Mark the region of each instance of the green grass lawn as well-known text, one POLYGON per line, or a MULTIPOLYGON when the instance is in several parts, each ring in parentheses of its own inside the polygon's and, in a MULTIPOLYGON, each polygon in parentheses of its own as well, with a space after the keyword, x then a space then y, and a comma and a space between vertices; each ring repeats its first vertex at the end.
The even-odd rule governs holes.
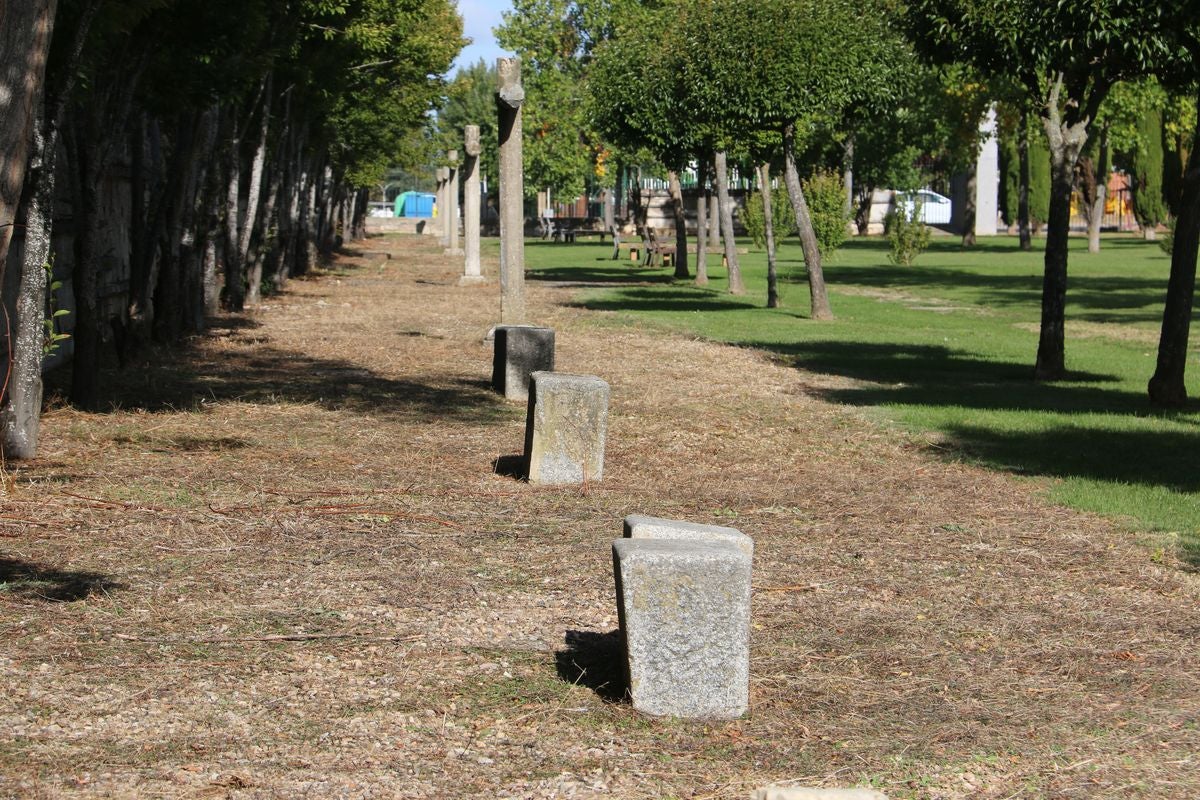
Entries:
MULTIPOLYGON (((1083 239, 1073 240, 1067 308, 1067 381, 1038 384, 1031 380, 1040 310, 1042 251, 1020 253, 1014 236, 987 239, 971 251, 960 250, 957 239, 940 239, 910 268, 889 264, 885 243, 878 239, 850 240, 825 268, 836 321, 818 324, 807 318, 809 300, 799 245, 792 241, 780 248, 783 308, 766 309, 765 253, 753 251, 741 257, 748 295, 730 297, 719 255, 707 289, 670 280, 670 269, 645 269, 609 258, 611 245, 530 242, 526 251, 528 279, 595 282, 580 298, 585 307, 619 312, 625 317, 711 339, 768 350, 801 369, 856 379, 853 388, 827 391, 828 400, 872 409, 891 424, 932 435, 938 452, 1018 474, 1051 478, 1050 493, 1057 502, 1108 515, 1134 530, 1176 533, 1185 559, 1200 567, 1200 408, 1166 414, 1149 409, 1145 388, 1154 366, 1169 259, 1155 244, 1118 236, 1105 239, 1101 255, 1087 254, 1083 239)), ((1200 395, 1199 363, 1189 371, 1192 395, 1200 395)))

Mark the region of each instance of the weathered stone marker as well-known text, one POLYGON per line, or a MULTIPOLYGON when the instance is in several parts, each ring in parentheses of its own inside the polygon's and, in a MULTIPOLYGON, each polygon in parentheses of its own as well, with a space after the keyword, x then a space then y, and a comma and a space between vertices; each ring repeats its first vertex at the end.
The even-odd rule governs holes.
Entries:
POLYGON ((753 557, 754 546, 753 539, 735 528, 711 525, 639 515, 629 515, 624 520, 624 538, 697 541, 712 543, 727 543, 744 551, 748 556, 753 557))
POLYGON ((509 399, 524 401, 528 398, 531 375, 537 371, 553 371, 555 362, 555 336, 554 329, 529 325, 498 325, 494 331, 494 348, 492 378, 492 388, 509 399))
POLYGON ((770 786, 756 790, 752 796, 751 800, 888 800, 887 796, 875 790, 863 789, 833 789, 770 786))
POLYGON ((480 128, 476 125, 469 125, 464 127, 464 138, 466 155, 463 162, 464 188, 464 228, 465 252, 464 273, 459 282, 462 285, 480 283, 484 281, 481 271, 480 250, 480 178, 478 166, 481 151, 480 128))
POLYGON ((459 243, 458 221, 459 217, 459 205, 458 201, 459 189, 458 150, 449 150, 447 156, 452 165, 448 168, 448 179, 446 191, 447 201, 447 211, 446 224, 448 228, 446 239, 446 255, 463 255, 459 243))
POLYGON ((707 719, 734 719, 744 714, 748 707, 750 602, 753 541, 735 529, 638 516, 626 518, 626 537, 613 542, 614 575, 629 691, 634 708, 647 714, 707 719))
POLYGON ((524 215, 521 108, 525 97, 521 79, 520 58, 498 58, 497 63, 498 80, 497 105, 498 113, 500 220, 501 250, 500 263, 501 323, 516 324, 525 322, 524 287, 524 215))
POLYGON ((576 484, 602 480, 609 394, 609 385, 598 377, 539 371, 532 374, 529 386, 524 454, 530 483, 541 484, 576 484))

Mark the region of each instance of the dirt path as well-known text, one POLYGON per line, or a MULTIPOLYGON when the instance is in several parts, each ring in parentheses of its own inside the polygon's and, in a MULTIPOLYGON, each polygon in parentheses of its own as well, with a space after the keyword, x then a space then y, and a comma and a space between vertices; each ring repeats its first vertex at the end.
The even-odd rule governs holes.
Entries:
POLYGON ((530 283, 532 317, 558 330, 558 369, 601 375, 613 386, 605 481, 582 489, 539 489, 493 473, 494 459, 521 450, 525 410, 489 393, 490 347, 482 341, 497 312, 496 287, 457 288, 454 266, 426 243, 399 239, 369 245, 393 249, 392 260, 343 259, 336 273, 296 283, 259 310, 202 338, 185 358, 161 352, 119 376, 124 410, 91 416, 59 408, 47 416, 43 459, 9 470, 0 523, 0 797, 742 797, 767 781, 880 786, 894 798, 1171 797, 1200 796, 1200 580, 1095 519, 1040 502, 1033 484, 942 461, 921 443, 805 394, 806 376, 755 353, 617 325, 612 317, 570 306, 571 290, 530 283), (751 715, 737 723, 710 725, 645 719, 613 699, 615 614, 609 545, 632 512, 735 525, 756 539, 751 715))

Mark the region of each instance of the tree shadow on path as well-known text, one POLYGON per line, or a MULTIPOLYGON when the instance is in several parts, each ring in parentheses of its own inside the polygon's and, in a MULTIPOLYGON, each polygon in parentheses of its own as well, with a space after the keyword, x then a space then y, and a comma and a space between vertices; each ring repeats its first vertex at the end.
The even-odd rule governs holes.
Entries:
POLYGON ((605 633, 571 630, 567 630, 564 637, 566 648, 555 653, 557 672, 562 679, 570 683, 587 687, 593 690, 606 702, 614 703, 623 701, 628 693, 624 672, 622 648, 619 629, 605 633))
POLYGON ((0 558, 0 595, 5 595, 49 602, 72 602, 82 600, 95 593, 102 593, 125 587, 107 576, 96 572, 60 569, 41 566, 12 558, 0 558))

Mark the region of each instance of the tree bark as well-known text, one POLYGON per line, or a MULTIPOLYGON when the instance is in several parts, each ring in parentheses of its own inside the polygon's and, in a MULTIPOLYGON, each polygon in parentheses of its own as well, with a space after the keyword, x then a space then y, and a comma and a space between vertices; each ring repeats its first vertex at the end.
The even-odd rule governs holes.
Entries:
POLYGON ((770 182, 770 162, 765 162, 758 167, 760 190, 764 215, 767 258, 767 308, 776 308, 780 306, 777 279, 776 246, 773 223, 772 194, 770 182))
POLYGON ((806 265, 810 290, 811 304, 810 317, 815 320, 829 320, 833 318, 824 280, 819 248, 806 200, 803 193, 794 157, 794 129, 792 125, 787 125, 784 130, 785 183, 793 206, 796 224, 806 265))
MULTIPOLYGON (((221 224, 220 211, 226 186, 222 179, 222 171, 216 163, 209 167, 205 183, 202 218, 204 234, 202 240, 200 265, 201 313, 199 322, 218 315, 220 311, 221 280, 219 266, 221 258, 220 247, 225 237, 221 224)), ((211 124, 218 127, 218 139, 222 114, 228 114, 227 110, 218 105, 215 109, 211 124)), ((214 158, 218 155, 221 147, 215 146, 209 151, 214 158)))
POLYGON ((697 227, 697 252, 695 285, 700 286, 707 286, 708 282, 707 260, 708 236, 708 220, 709 190, 707 185, 708 175, 708 161, 704 158, 700 158, 698 165, 698 175, 696 205, 697 227))
POLYGON ((1051 92, 1051 101, 1047 104, 1043 124, 1048 137, 1051 157, 1051 192, 1044 269, 1040 332, 1035 371, 1035 380, 1057 380, 1065 377, 1065 301, 1067 285, 1068 243, 1070 216, 1070 201, 1075 167, 1087 138, 1086 119, 1069 125, 1064 123, 1058 105, 1058 88, 1051 92))
POLYGON ((720 205, 719 198, 715 196, 715 158, 707 163, 705 167, 713 167, 712 176, 706 196, 708 201, 709 213, 709 220, 708 229, 712 247, 718 250, 722 249, 720 213, 720 205))
POLYGON ((99 366, 101 331, 98 306, 99 236, 98 190, 99 179, 97 143, 91 136, 92 130, 83 132, 73 128, 71 134, 72 144, 71 148, 74 190, 73 215, 75 222, 74 263, 72 273, 73 290, 76 303, 71 387, 69 397, 73 405, 84 410, 95 410, 99 404, 99 366))
POLYGON ((686 218, 683 201, 681 184, 677 172, 669 171, 668 175, 675 229, 676 251, 674 262, 674 279, 689 279, 690 275, 688 267, 686 218))
POLYGON ((1029 147, 1028 114, 1027 108, 1022 104, 1019 117, 1018 142, 1018 220, 1019 244, 1021 251, 1028 251, 1032 249, 1029 197, 1031 178, 1029 156, 1029 147))
MULTIPOLYGON (((251 243, 256 227, 267 148, 270 125, 271 97, 272 78, 269 72, 265 80, 261 109, 260 133, 252 160, 246 205, 243 213, 239 218, 239 236, 238 240, 239 258, 244 270, 249 258, 251 243)), ((248 275, 244 300, 251 305, 258 305, 261 301, 261 278, 262 264, 261 259, 255 259, 256 275, 248 275)))
POLYGON ((728 176, 725 150, 718 150, 715 155, 715 177, 717 188, 720 218, 728 273, 728 293, 742 296, 746 291, 737 258, 736 245, 733 230, 733 216, 732 203, 728 189, 728 176))
POLYGON ((32 127, 33 139, 28 168, 25 177, 24 209, 25 223, 24 248, 19 291, 16 307, 16 324, 3 409, 0 413, 0 422, 3 426, 3 453, 7 459, 27 459, 36 457, 40 428, 40 415, 43 393, 42 369, 45 331, 44 323, 51 251, 54 176, 58 138, 57 125, 35 123, 32 127))
POLYGON ((0 0, 0 282, 3 276, 22 192, 33 128, 41 101, 48 53, 54 25, 57 0, 0 0))
POLYGON ((225 305, 229 310, 237 312, 243 310, 245 299, 245 287, 240 245, 239 227, 240 211, 240 139, 237 129, 236 118, 231 117, 231 125, 233 133, 227 144, 226 161, 226 192, 224 202, 224 227, 225 231, 224 252, 224 285, 225 305))
MULTIPOLYGON (((1187 399, 1185 377, 1198 255, 1200 251, 1200 129, 1194 135, 1186 169, 1182 180, 1179 207, 1180 212, 1176 219, 1169 278, 1155 372, 1148 384, 1149 401, 1157 407, 1174 408, 1185 406, 1187 399)), ((1196 106, 1200 110, 1200 96, 1196 106)))
POLYGON ((854 170, 855 138, 853 134, 849 134, 843 147, 844 152, 843 171, 843 184, 845 195, 845 207, 847 214, 851 214, 854 210, 854 170))
POLYGON ((1101 232, 1107 188, 1108 139, 1107 130, 1102 130, 1100 134, 1100 144, 1098 157, 1094 165, 1090 164, 1091 202, 1088 208, 1088 253, 1099 253, 1101 249, 1101 232))
POLYGON ((969 171, 965 191, 965 197, 963 221, 963 229, 961 247, 965 248, 975 246, 976 242, 975 228, 976 224, 976 196, 978 183, 976 162, 969 171))

